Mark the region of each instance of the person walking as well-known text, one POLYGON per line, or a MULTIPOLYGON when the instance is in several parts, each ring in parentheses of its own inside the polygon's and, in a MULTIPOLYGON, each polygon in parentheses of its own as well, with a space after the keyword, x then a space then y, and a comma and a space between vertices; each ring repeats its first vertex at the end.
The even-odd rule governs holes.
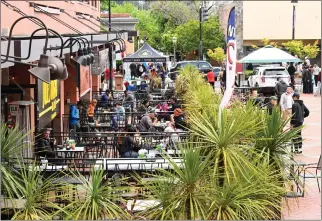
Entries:
POLYGON ((220 78, 221 88, 222 93, 224 93, 226 88, 226 70, 223 66, 223 70, 222 70, 220 78))
POLYGON ((294 90, 295 84, 294 76, 296 71, 296 70, 293 64, 294 63, 290 63, 290 65, 287 70, 288 70, 288 71, 290 75, 291 83, 294 90))
POLYGON ((293 91, 292 87, 288 86, 286 92, 282 94, 281 98, 280 103, 281 110, 283 114, 283 120, 288 120, 292 113, 293 98, 292 100, 293 91))
POLYGON ((313 84, 312 73, 309 71, 309 67, 308 66, 304 66, 303 69, 302 81, 303 85, 303 93, 306 94, 312 94, 313 92, 313 84))
POLYGON ((282 94, 286 92, 287 88, 288 87, 286 83, 282 78, 278 78, 277 81, 275 88, 276 94, 277 94, 278 102, 280 102, 281 96, 282 94))
POLYGON ((318 64, 314 64, 313 69, 314 83, 315 81, 315 87, 317 87, 318 81, 318 77, 320 70, 320 68, 316 65, 318 64))
POLYGON ((317 82, 317 88, 315 93, 314 96, 317 96, 319 92, 320 96, 321 94, 321 70, 318 75, 317 82))
POLYGON ((212 70, 210 71, 206 74, 203 76, 207 77, 207 80, 210 85, 214 88, 215 88, 215 74, 212 70))
MULTIPOLYGON (((304 117, 305 118, 310 115, 308 114, 310 113, 308 109, 304 104, 302 100, 299 100, 300 96, 300 94, 296 92, 292 96, 294 102, 292 106, 292 110, 291 127, 294 128, 298 128, 302 126, 304 121, 304 117)), ((302 140, 301 129, 299 129, 297 138, 293 139, 294 151, 295 154, 301 154, 302 152, 302 140)))

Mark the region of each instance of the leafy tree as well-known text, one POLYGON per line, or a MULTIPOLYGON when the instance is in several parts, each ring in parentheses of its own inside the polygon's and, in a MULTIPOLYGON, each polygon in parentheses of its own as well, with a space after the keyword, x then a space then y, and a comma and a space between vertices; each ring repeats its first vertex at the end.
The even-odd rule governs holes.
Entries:
POLYGON ((209 49, 207 53, 208 56, 218 62, 222 63, 226 58, 226 56, 223 48, 219 47, 218 47, 213 50, 209 49))
POLYGON ((193 12, 191 8, 184 2, 178 1, 154 1, 150 6, 152 12, 157 14, 162 15, 163 19, 164 25, 167 24, 172 27, 180 25, 185 23, 192 19, 198 19, 198 13, 193 12))
POLYGON ((304 56, 306 56, 310 58, 316 58, 318 55, 320 51, 318 45, 318 41, 314 41, 316 42, 312 45, 310 44, 303 46, 303 49, 302 49, 304 56))
POLYGON ((285 43, 282 43, 283 46, 291 53, 295 55, 296 55, 301 58, 303 57, 302 53, 303 43, 302 41, 292 40, 293 41, 289 41, 285 43))
MULTIPOLYGON (((184 53, 188 53, 199 48, 199 20, 192 20, 176 28, 176 33, 178 40, 178 49, 184 53)), ((204 51, 218 47, 225 47, 225 37, 220 25, 218 17, 210 17, 209 20, 203 23, 202 26, 203 45, 204 51)))

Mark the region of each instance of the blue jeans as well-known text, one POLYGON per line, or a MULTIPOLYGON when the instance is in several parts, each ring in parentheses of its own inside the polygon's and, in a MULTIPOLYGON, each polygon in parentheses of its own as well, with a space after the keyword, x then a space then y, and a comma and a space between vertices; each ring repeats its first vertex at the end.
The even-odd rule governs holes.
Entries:
POLYGON ((123 158, 138 158, 138 153, 134 151, 128 151, 124 153, 120 156, 123 158))

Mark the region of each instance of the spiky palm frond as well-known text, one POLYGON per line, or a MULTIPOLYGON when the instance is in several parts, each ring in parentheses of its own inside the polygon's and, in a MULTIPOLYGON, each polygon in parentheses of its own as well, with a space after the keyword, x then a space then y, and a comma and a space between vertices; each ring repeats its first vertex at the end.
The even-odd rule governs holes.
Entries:
POLYGON ((93 220, 116 219, 128 219, 130 216, 125 211, 117 202, 121 202, 124 201, 120 198, 118 188, 113 186, 114 185, 108 182, 109 181, 104 181, 104 170, 97 170, 91 169, 91 182, 78 172, 74 172, 72 176, 75 179, 79 180, 83 185, 79 185, 78 192, 83 194, 78 200, 74 201, 67 205, 64 209, 65 215, 64 219, 83 220, 93 220))
POLYGON ((219 185, 216 176, 210 179, 210 183, 213 187, 212 192, 208 194, 211 198, 211 205, 208 212, 209 216, 207 219, 224 220, 257 220, 280 219, 279 212, 281 208, 282 197, 284 196, 285 190, 281 185, 276 172, 266 165, 262 164, 257 164, 257 167, 247 167, 247 171, 244 175, 238 174, 231 176, 230 182, 223 185, 219 185))
POLYGON ((59 206, 53 203, 55 196, 50 192, 56 191, 60 191, 63 187, 59 185, 54 183, 55 175, 44 177, 39 169, 39 167, 35 161, 31 165, 25 164, 21 159, 18 166, 20 168, 19 179, 20 184, 19 189, 22 196, 16 200, 24 200, 24 205, 20 208, 14 208, 15 212, 14 216, 11 218, 14 220, 51 220, 57 213, 51 211, 60 211, 61 209, 59 206))
POLYGON ((21 197, 21 193, 19 191, 22 187, 20 182, 18 179, 19 173, 15 167, 19 163, 17 159, 20 159, 23 155, 23 151, 33 144, 28 144, 24 142, 25 138, 29 135, 26 133, 22 130, 21 131, 18 125, 13 128, 8 128, 6 124, 3 124, 1 128, 0 140, 1 144, 1 158, 2 162, 0 166, 1 170, 1 183, 5 194, 10 198, 21 197))
POLYGON ((267 154, 272 164, 275 164, 281 168, 285 168, 285 164, 286 160, 289 160, 293 157, 288 147, 294 139, 298 137, 298 133, 303 127, 296 128, 290 129, 292 128, 287 128, 290 121, 290 119, 283 121, 279 108, 273 108, 271 115, 266 115, 264 123, 264 127, 260 130, 258 132, 256 141, 255 148, 258 152, 267 154))
POLYGON ((201 153, 201 149, 195 148, 194 144, 190 143, 184 148, 186 149, 180 148, 183 153, 182 160, 182 168, 175 163, 171 158, 168 158, 173 169, 170 171, 163 169, 158 170, 158 174, 153 176, 155 181, 147 183, 142 183, 143 186, 151 192, 150 199, 158 200, 159 204, 147 209, 139 214, 150 219, 160 219, 164 220, 175 219, 204 219, 207 215, 206 211, 209 207, 208 197, 205 190, 210 187, 204 185, 208 180, 207 176, 209 175, 208 168, 209 164, 208 163, 211 156, 210 154, 206 157, 201 153))

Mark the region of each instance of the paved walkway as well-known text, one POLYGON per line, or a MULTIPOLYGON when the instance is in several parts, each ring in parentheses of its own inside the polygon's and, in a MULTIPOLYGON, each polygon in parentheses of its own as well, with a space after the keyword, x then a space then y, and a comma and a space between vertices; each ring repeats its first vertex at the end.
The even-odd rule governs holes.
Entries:
MULTIPOLYGON (((303 155, 295 156, 295 160, 308 163, 317 163, 321 152, 321 96, 315 97, 313 95, 302 94, 300 99, 302 99, 310 111, 310 115, 305 119, 305 127, 302 132, 302 135, 304 139, 303 150, 303 155)), ((318 190, 317 183, 316 179, 308 179, 306 190, 305 197, 301 197, 297 199, 287 199, 289 210, 287 210, 286 202, 282 212, 282 220, 321 220, 321 194, 318 190)), ((320 181, 320 187, 321 185, 321 179, 320 181)))

